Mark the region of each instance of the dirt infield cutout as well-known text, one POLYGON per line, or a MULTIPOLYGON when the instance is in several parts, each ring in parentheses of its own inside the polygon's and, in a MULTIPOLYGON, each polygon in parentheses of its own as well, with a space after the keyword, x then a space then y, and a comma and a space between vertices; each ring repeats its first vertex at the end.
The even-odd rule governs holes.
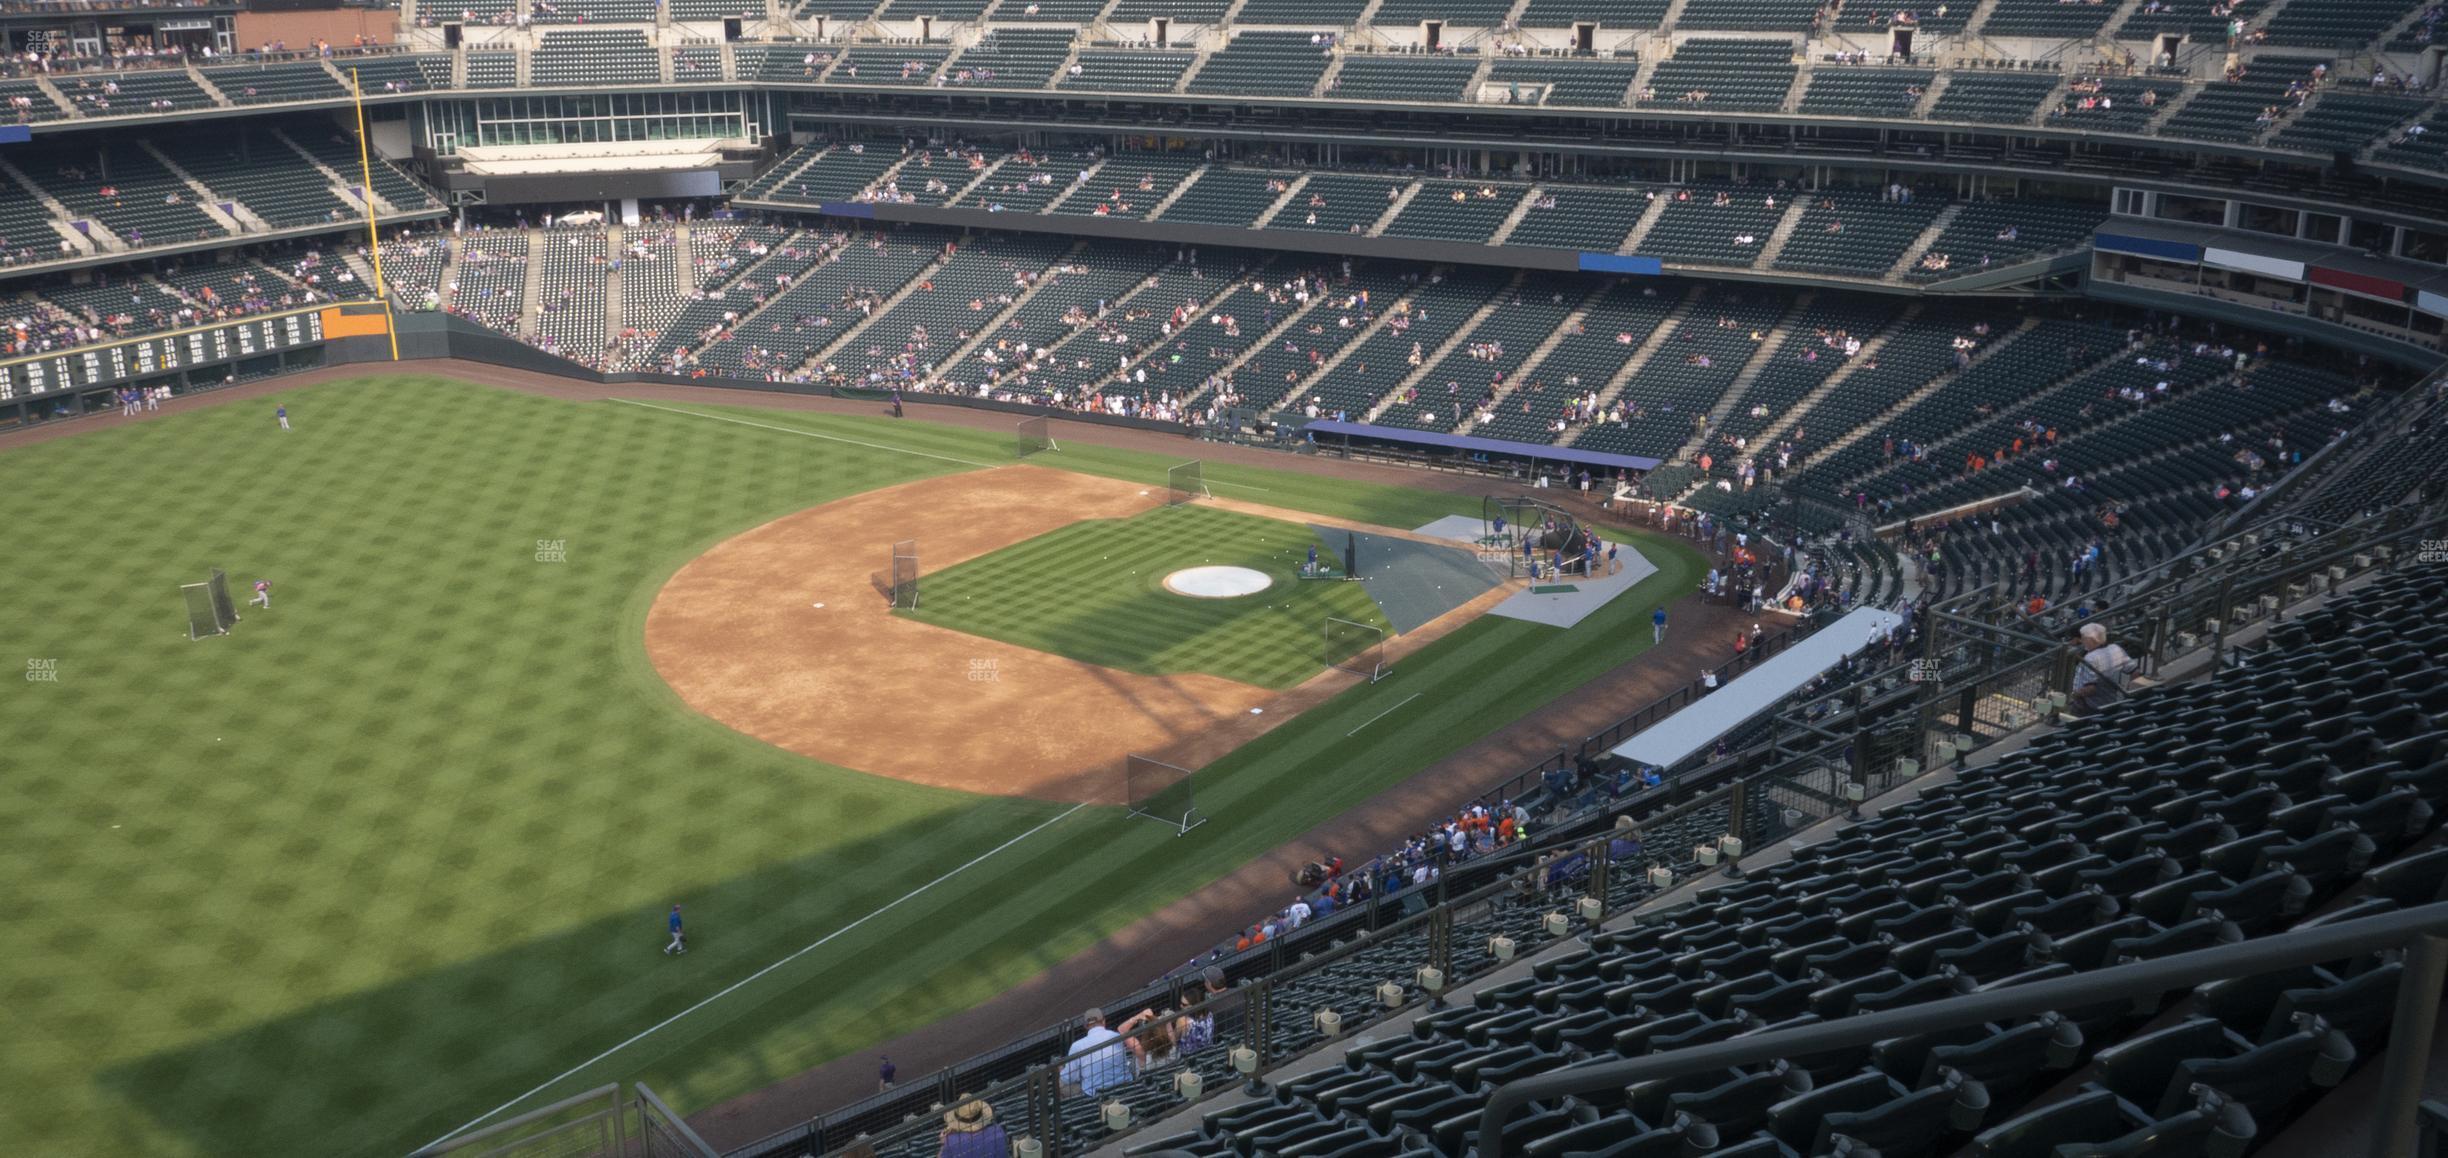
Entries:
MULTIPOLYGON (((645 645, 651 665, 690 707, 744 734, 799 754, 870 773, 933 786, 1063 801, 1120 803, 1122 759, 1134 751, 1195 768, 1257 737, 1357 680, 1332 669, 1284 693, 1202 674, 1146 675, 1123 672, 894 616, 873 584, 897 540, 917 539, 927 574, 1086 519, 1129 517, 1162 503, 1146 485, 1029 466, 1013 466, 911 482, 802 510, 725 540, 681 567, 657 594, 645 620, 645 645)), ((1508 583, 1399 641, 1407 652, 1468 621, 1511 592, 1508 583)))

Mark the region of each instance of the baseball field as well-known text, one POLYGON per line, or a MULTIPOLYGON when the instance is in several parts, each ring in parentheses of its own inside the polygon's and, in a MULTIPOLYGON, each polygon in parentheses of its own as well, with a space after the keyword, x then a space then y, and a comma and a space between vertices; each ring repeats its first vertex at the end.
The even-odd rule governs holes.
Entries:
MULTIPOLYGON (((643 1080, 688 1113, 982 1001, 1637 655, 1649 609, 1692 588, 1701 564, 1672 541, 1638 539, 1659 573, 1572 631, 1477 614, 1439 623, 1383 683, 1321 684, 1313 626, 1323 613, 1368 615, 1363 585, 1281 581, 1253 604, 1198 606, 1146 587, 1143 572, 1231 560, 1276 574, 1315 536, 1297 523, 1224 509, 1161 507, 1169 458, 1076 441, 1015 467, 1010 431, 700 403, 566 401, 425 376, 343 381, 125 422, 0 452, 17 613, 0 618, 0 660, 25 672, 0 699, 0 879, 13 911, 0 985, 13 1025, 0 1039, 0 1133, 20 1154, 397 1155, 462 1128, 608 1080, 643 1080), (1093 682, 1150 708, 1112 727, 1162 739, 1311 692, 1201 770, 1199 802, 1211 821, 1186 837, 1028 769, 1077 757, 1058 747, 1002 765, 981 757, 1076 725, 1023 712, 1054 681, 1093 682), (273 590, 227 637, 190 641, 177 589, 216 568, 273 590), (865 581, 910 527, 934 551, 915 613, 891 613, 865 581), (660 954, 670 905, 688 914, 690 953, 660 954), (897 677, 859 639, 927 663, 897 677)), ((1210 462, 1214 494, 1328 522, 1399 529, 1478 510, 1478 497, 1210 462)))

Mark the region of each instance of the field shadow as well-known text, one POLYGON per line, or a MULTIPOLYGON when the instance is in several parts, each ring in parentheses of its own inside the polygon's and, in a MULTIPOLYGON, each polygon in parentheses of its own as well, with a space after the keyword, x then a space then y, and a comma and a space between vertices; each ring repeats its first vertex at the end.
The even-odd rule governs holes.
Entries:
MULTIPOLYGON (((870 913, 1038 824, 997 802, 976 802, 925 812, 874 836, 504 947, 203 1041, 111 1067, 98 1077, 103 1088, 203 1154, 307 1154, 395 1158, 870 913), (683 905, 691 933, 686 956, 664 956, 663 913, 674 902, 683 905)), ((1011 871, 1072 843, 1050 833, 958 875, 504 1114, 509 1116, 605 1080, 627 1080, 708 1036, 783 1018, 881 974, 874 946, 943 911, 978 912, 1029 901, 1019 894, 1059 875, 1011 871)), ((799 1071, 768 1065, 765 1052, 735 1040, 721 1053, 722 1081, 736 1089, 759 1088, 799 1071)), ((488 930, 514 938, 527 914, 496 903, 488 930)), ((903 953, 945 966, 958 958, 925 956, 931 935, 921 927, 903 953)), ((897 993, 925 993, 928 974, 919 967, 890 986, 897 993)))

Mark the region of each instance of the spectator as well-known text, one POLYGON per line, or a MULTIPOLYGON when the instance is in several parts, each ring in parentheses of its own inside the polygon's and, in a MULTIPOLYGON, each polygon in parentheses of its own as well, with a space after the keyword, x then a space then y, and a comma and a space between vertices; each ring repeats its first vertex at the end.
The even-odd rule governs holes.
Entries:
POLYGON ((2107 684, 2122 692, 2138 665, 2120 645, 2109 642, 2106 627, 2092 622, 2081 627, 2078 638, 2084 653, 2073 677, 2070 705, 2077 713, 2088 713, 2106 701, 2107 684))
POLYGON ((945 1114, 940 1153, 943 1158, 1008 1158, 1010 1143, 1005 1129, 994 1121, 993 1108, 981 1099, 968 1099, 945 1114))
POLYGON ((1082 1017, 1082 1036, 1071 1045, 1060 1075, 1064 1088, 1091 1097, 1132 1077, 1128 1053, 1119 1042, 1120 1035, 1106 1025, 1105 1013, 1100 1009, 1090 1008, 1082 1017))

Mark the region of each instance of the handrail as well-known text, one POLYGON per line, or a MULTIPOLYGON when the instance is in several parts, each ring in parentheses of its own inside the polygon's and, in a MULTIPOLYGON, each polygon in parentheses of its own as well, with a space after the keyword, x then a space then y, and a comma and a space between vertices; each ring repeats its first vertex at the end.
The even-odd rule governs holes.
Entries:
MULTIPOLYGON (((2435 1020, 2443 974, 2448 971, 2448 901, 2145 961, 1792 1029, 1763 1031, 1709 1044, 1617 1061, 1573 1067, 1504 1083, 1490 1092, 1477 1132, 1477 1153, 1483 1158, 1504 1158, 1504 1123, 1512 1112, 1537 1100, 1625 1086, 1674 1075, 1826 1053, 1885 1040, 2191 988, 2205 982, 2259 974, 2412 945, 2399 991, 2398 1028, 2425 1003, 2435 1020)), ((2417 1087, 2428 1043, 2402 1034, 2393 1039, 2381 1088, 2394 1093, 2410 1078, 2417 1087)), ((2389 1149, 2401 1136, 2410 1143, 2416 1100, 2408 1097, 2403 1106, 2381 1105, 2387 1120, 2375 1135, 2374 1158, 2412 1151, 2389 1149)))

